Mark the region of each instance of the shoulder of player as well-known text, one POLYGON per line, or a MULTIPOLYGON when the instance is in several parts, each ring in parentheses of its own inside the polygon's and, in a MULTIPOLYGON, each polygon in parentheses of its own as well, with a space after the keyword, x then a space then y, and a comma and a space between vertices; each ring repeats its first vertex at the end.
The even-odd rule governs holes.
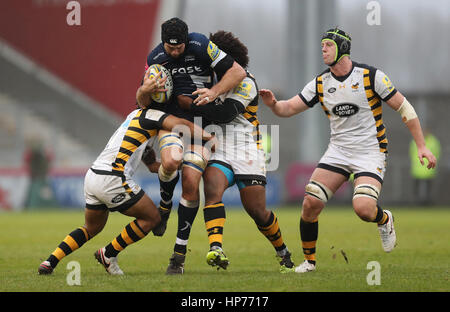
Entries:
POLYGON ((373 66, 368 65, 363 63, 358 63, 354 61, 353 60, 353 65, 356 71, 360 71, 369 70, 369 73, 373 73, 374 75, 378 69, 373 66))
POLYGON ((330 68, 327 68, 327 69, 323 71, 315 77, 314 76, 314 80, 316 80, 321 77, 323 78, 321 79, 325 79, 332 75, 331 74, 330 68))
POLYGON ((148 65, 160 63, 166 59, 167 59, 167 55, 164 50, 163 44, 161 42, 159 45, 152 50, 149 54, 147 58, 147 63, 148 65))
POLYGON ((200 50, 202 51, 207 48, 208 45, 210 40, 203 34, 194 32, 188 34, 188 43, 187 50, 190 51, 195 51, 200 50))

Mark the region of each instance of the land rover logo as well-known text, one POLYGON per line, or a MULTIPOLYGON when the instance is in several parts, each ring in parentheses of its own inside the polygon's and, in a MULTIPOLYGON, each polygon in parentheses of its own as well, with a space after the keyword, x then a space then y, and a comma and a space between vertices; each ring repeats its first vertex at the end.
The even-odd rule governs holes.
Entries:
POLYGON ((126 195, 122 193, 123 194, 119 194, 114 197, 111 201, 113 202, 111 203, 118 203, 125 199, 126 195))
POLYGON ((334 106, 332 110, 335 115, 341 117, 348 117, 354 115, 359 111, 359 107, 357 105, 349 103, 342 103, 335 106, 334 106))

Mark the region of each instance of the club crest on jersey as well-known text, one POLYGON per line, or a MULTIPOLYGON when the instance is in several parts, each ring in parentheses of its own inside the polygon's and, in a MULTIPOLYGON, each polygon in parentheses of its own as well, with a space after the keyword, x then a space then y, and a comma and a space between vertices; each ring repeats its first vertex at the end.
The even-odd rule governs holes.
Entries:
POLYGON ((207 52, 210 57, 213 61, 218 57, 220 49, 219 51, 219 48, 214 43, 210 41, 207 48, 207 52))
POLYGON ((342 104, 338 104, 333 107, 332 111, 334 114, 335 115, 339 117, 349 117, 358 113, 359 109, 360 108, 356 105, 351 103, 340 103, 342 104))

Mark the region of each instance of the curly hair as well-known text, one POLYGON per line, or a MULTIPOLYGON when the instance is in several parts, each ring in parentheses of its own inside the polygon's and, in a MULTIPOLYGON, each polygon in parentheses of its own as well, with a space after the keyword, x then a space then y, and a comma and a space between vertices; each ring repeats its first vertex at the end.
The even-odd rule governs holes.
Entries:
POLYGON ((219 47, 219 49, 223 51, 232 57, 239 64, 244 68, 248 67, 249 60, 247 47, 236 37, 230 32, 225 31, 221 30, 213 34, 210 33, 209 39, 219 47))

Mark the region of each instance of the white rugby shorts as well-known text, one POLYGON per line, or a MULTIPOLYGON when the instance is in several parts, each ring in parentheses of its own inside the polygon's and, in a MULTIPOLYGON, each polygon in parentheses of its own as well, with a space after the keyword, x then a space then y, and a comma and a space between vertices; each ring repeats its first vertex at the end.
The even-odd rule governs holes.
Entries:
POLYGON ((320 160, 317 167, 340 173, 348 177, 353 173, 355 179, 361 176, 368 176, 376 179, 382 184, 386 170, 387 164, 387 154, 382 152, 374 151, 364 153, 360 151, 349 150, 338 147, 332 144, 329 144, 328 148, 320 160))
POLYGON ((258 149, 251 133, 238 133, 233 137, 229 135, 223 137, 210 158, 210 163, 221 162, 228 164, 233 171, 236 179, 251 179, 257 177, 262 177, 265 181, 266 173, 265 161, 266 161, 264 150, 258 149))
POLYGON ((117 211, 123 211, 129 208, 133 205, 145 194, 141 187, 132 180, 118 175, 113 175, 105 171, 97 170, 90 168, 86 174, 84 184, 84 193, 87 209, 117 211))

